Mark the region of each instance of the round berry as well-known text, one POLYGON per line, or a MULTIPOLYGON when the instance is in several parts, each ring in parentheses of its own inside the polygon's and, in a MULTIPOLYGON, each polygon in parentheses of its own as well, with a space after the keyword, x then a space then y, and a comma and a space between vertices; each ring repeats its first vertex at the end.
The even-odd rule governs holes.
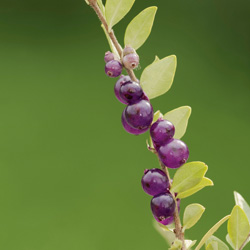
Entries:
POLYGON ((134 49, 130 46, 126 46, 123 51, 123 56, 127 56, 125 55, 136 53, 135 49, 134 49))
POLYGON ((120 91, 120 98, 125 102, 132 104, 136 102, 141 99, 143 95, 143 91, 140 85, 136 82, 129 81, 127 82, 121 86, 120 91))
POLYGON ((149 128, 150 124, 151 125, 153 118, 153 109, 151 105, 148 101, 144 100, 140 100, 140 101, 134 104, 131 104, 126 107, 125 112, 125 117, 128 124, 132 127, 138 129, 144 129, 149 128))
POLYGON ((124 66, 128 69, 134 69, 138 66, 139 62, 139 56, 135 53, 131 53, 133 54, 129 54, 123 57, 123 62, 124 66))
POLYGON ((175 209, 175 202, 171 194, 169 193, 161 193, 161 194, 154 196, 151 201, 151 209, 154 216, 156 220, 160 222, 160 223, 166 220, 168 217, 173 216, 175 209))
POLYGON ((112 61, 107 62, 105 66, 105 73, 110 77, 118 77, 121 73, 123 68, 121 63, 119 61, 115 60, 110 60, 112 61))
POLYGON ((126 120, 125 115, 125 109, 122 114, 122 119, 121 117, 122 124, 124 128, 127 132, 131 134, 138 135, 144 133, 148 130, 148 128, 142 129, 139 128, 139 129, 134 128, 129 125, 126 120))
POLYGON ((176 139, 172 139, 164 145, 160 147, 159 146, 158 153, 159 157, 163 164, 168 167, 171 168, 178 168, 186 162, 189 156, 189 152, 188 148, 186 144, 180 140, 176 139))
POLYGON ((109 51, 105 53, 104 60, 106 63, 115 59, 114 54, 111 52, 109 51))
POLYGON ((152 139, 154 143, 157 147, 164 145, 168 141, 173 138, 175 132, 175 128, 173 124, 169 121, 161 118, 154 123, 153 124, 150 129, 150 134, 152 139))
POLYGON ((120 92, 121 86, 127 82, 131 81, 130 77, 128 76, 121 75, 119 79, 116 83, 114 89, 115 95, 116 97, 121 103, 128 104, 128 102, 121 99, 120 94, 120 92))
POLYGON ((169 188, 169 181, 166 175, 162 170, 156 168, 154 169, 147 170, 144 172, 144 176, 142 178, 141 183, 144 191, 148 194, 153 196, 166 192, 169 188))

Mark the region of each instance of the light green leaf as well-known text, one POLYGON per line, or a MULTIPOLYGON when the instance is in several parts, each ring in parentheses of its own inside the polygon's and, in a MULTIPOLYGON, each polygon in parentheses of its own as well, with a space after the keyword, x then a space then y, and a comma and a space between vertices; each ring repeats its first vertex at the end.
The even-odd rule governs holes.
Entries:
POLYGON ((110 46, 111 51, 117 56, 118 56, 119 59, 119 55, 112 41, 107 33, 107 32, 103 24, 101 26, 104 31, 105 34, 107 39, 110 46))
POLYGON ((245 200, 241 195, 242 194, 240 194, 235 191, 234 194, 235 201, 236 205, 240 206, 243 209, 247 216, 248 218, 249 223, 250 221, 250 208, 248 204, 245 200))
POLYGON ((133 5, 135 1, 136 0, 108 0, 106 1, 105 10, 105 14, 108 25, 110 30, 111 30, 114 25, 116 24, 129 12, 133 5))
POLYGON ((165 93, 169 90, 173 82, 174 77, 177 63, 175 55, 170 55, 172 56, 169 56, 154 62, 145 68, 142 74, 140 82, 143 89, 149 99, 152 99, 165 93))
POLYGON ((208 186, 212 186, 214 185, 212 180, 208 179, 210 178, 203 177, 203 178, 200 183, 199 183, 192 188, 189 189, 183 192, 178 193, 177 198, 178 198, 182 199, 190 196, 199 191, 205 187, 208 186))
POLYGON ((147 39, 149 35, 150 35, 154 20, 157 9, 157 7, 153 6, 154 7, 149 7, 145 9, 136 16, 129 24, 126 29, 124 41, 125 45, 129 45, 130 46, 136 50, 143 45, 143 44, 147 39))
POLYGON ((163 117, 162 113, 158 110, 158 111, 155 112, 154 115, 153 119, 152 124, 156 122, 158 119, 163 117))
POLYGON ((226 240, 230 245, 234 250, 234 246, 229 236, 229 234, 226 235, 226 240))
POLYGON ((102 0, 97 0, 97 3, 103 15, 105 15, 105 8, 103 4, 102 0))
POLYGON ((218 229, 222 224, 230 218, 230 215, 227 215, 214 225, 204 236, 201 240, 197 247, 194 249, 197 250, 201 249, 201 248, 205 243, 218 229))
POLYGON ((219 250, 218 245, 219 244, 215 241, 213 241, 207 245, 206 250, 219 250))
POLYGON ((170 250, 181 250, 182 248, 182 241, 176 238, 175 240, 169 249, 170 250))
POLYGON ((212 236, 206 241, 205 245, 206 243, 206 246, 210 244, 212 242, 217 242, 218 246, 218 250, 229 250, 228 246, 222 241, 218 238, 214 236, 212 236))
POLYGON ((184 212, 183 221, 183 230, 188 229, 195 225, 198 222, 205 210, 205 206, 204 208, 202 205, 195 203, 196 204, 191 204, 186 207, 184 212))
POLYGON ((162 225, 154 220, 153 224, 154 224, 155 229, 159 232, 166 241, 168 243, 169 247, 175 239, 175 234, 171 231, 160 226, 162 225))
POLYGON ((190 162, 192 163, 187 163, 180 167, 175 174, 173 179, 173 183, 171 189, 172 193, 177 192, 177 193, 186 191, 194 187, 199 183, 200 183, 208 168, 206 164, 202 162, 190 162))
POLYGON ((233 209, 231 215, 231 216, 228 222, 228 233, 231 240, 236 250, 239 250, 240 248, 246 240, 249 235, 250 231, 250 227, 248 219, 245 213, 240 206, 236 205, 233 209))
POLYGON ((158 56, 156 54, 154 62, 156 62, 160 60, 158 56))
POLYGON ((89 4, 88 0, 85 0, 85 1, 89 6, 89 4))
POLYGON ((191 249, 191 247, 195 245, 197 241, 195 239, 194 241, 190 240, 185 240, 185 245, 187 249, 187 250, 191 249))
POLYGON ((169 112, 165 114, 163 118, 172 122, 175 127, 175 133, 174 138, 178 139, 182 138, 186 131, 188 123, 189 118, 191 114, 191 107, 187 106, 183 106, 169 112))

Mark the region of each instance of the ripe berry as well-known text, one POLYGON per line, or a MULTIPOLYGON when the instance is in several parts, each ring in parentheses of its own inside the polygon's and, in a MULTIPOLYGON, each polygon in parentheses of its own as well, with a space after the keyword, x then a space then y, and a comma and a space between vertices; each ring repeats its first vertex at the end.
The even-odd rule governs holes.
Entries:
POLYGON ((108 51, 105 53, 104 60, 106 63, 115 59, 115 57, 113 53, 109 51, 108 51))
POLYGON ((157 148, 158 147, 164 145, 168 141, 173 138, 175 132, 175 128, 173 124, 170 121, 160 118, 151 126, 150 130, 150 134, 153 141, 157 148))
POLYGON ((148 194, 153 196, 157 195, 161 193, 165 193, 169 188, 169 181, 166 175, 162 170, 156 168, 154 169, 147 170, 144 172, 144 176, 142 178, 141 183, 144 191, 148 194))
POLYGON ((119 61, 115 60, 110 60, 112 61, 107 62, 105 66, 105 73, 110 77, 118 77, 121 73, 123 68, 121 63, 119 61))
POLYGON ((121 117, 122 124, 124 128, 127 132, 131 134, 138 135, 144 133, 148 130, 148 128, 140 129, 142 128, 137 129, 130 126, 127 122, 125 116, 125 109, 122 114, 122 119, 121 117))
POLYGON ((171 194, 169 193, 161 193, 161 194, 154 196, 151 201, 151 209, 154 216, 157 221, 161 223, 165 221, 168 217, 173 216, 175 209, 175 202, 171 194))
POLYGON ((144 100, 142 100, 138 102, 137 103, 128 105, 125 110, 125 117, 128 124, 132 127, 138 129, 144 129, 149 128, 150 124, 151 125, 153 118, 153 109, 151 105, 148 101, 144 100))
POLYGON ((143 91, 140 85, 136 82, 129 81, 127 82, 121 86, 120 91, 120 98, 124 101, 130 104, 132 104, 136 102, 141 99, 143 95, 143 91))
POLYGON ((131 53, 133 54, 129 54, 123 57, 123 62, 124 66, 128 69, 134 69, 138 66, 139 62, 139 56, 135 53, 131 53))
POLYGON ((119 79, 116 83, 114 89, 115 95, 116 97, 121 103, 128 104, 128 102, 121 99, 120 94, 120 92, 121 86, 127 82, 131 81, 130 77, 128 76, 121 75, 119 79))
POLYGON ((189 152, 188 148, 186 144, 180 140, 176 139, 172 139, 164 145, 160 147, 159 146, 158 153, 160 159, 164 165, 170 168, 178 168, 186 162, 189 156, 189 152))

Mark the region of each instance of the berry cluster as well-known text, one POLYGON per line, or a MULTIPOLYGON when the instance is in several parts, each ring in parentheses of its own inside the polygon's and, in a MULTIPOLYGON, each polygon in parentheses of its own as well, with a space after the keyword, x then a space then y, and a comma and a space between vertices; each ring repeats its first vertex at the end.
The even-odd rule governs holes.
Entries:
MULTIPOLYGON (((173 215, 175 210, 175 201, 172 195, 169 190, 170 186, 169 180, 165 173, 161 170, 156 168, 149 170, 145 170, 144 175, 141 180, 142 186, 145 192, 153 197, 151 201, 151 208, 154 218, 159 222, 164 225, 168 225, 172 223, 174 219, 173 215)), ((179 211, 180 209, 180 201, 181 200, 177 199, 177 204, 179 211)))

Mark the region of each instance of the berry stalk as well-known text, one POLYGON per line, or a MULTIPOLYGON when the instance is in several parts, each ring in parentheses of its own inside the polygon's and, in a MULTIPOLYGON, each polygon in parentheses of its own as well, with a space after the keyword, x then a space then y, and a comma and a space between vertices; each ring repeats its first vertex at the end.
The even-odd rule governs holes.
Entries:
MULTIPOLYGON (((122 48, 117 39, 112 28, 110 31, 107 22, 100 9, 97 3, 97 0, 89 0, 89 5, 93 8, 97 15, 99 19, 103 25, 107 33, 112 41, 114 45, 117 50, 120 57, 121 59, 122 57, 122 52, 123 54, 122 48)), ((128 74, 132 81, 139 82, 135 75, 133 70, 125 67, 126 66, 124 66, 128 74)))

